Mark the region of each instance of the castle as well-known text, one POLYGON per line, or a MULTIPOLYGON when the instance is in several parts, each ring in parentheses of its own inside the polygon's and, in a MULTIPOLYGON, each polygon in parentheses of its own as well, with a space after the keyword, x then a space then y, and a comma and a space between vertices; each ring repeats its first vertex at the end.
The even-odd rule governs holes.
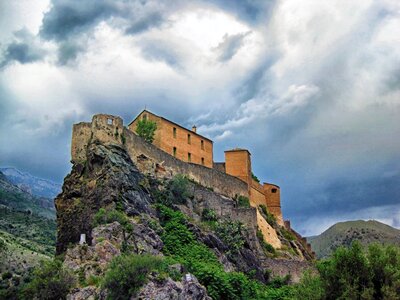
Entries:
POLYGON ((197 133, 195 125, 189 130, 167 119, 156 115, 148 110, 144 110, 127 126, 131 131, 135 133, 138 121, 144 119, 151 120, 157 124, 153 144, 162 150, 185 162, 199 164, 209 168, 213 168, 224 173, 231 175, 240 179, 247 184, 248 193, 251 205, 255 207, 262 205, 267 206, 269 211, 276 217, 278 224, 283 225, 283 220, 280 202, 280 190, 279 186, 269 183, 263 183, 262 185, 252 177, 251 156, 249 150, 237 148, 225 151, 225 162, 213 162, 213 141, 197 133))
MULTIPOLYGON (((189 130, 165 118, 156 115, 144 109, 126 128, 121 118, 113 115, 100 114, 93 116, 92 122, 82 122, 74 125, 72 134, 71 155, 73 163, 85 161, 87 145, 93 140, 98 140, 105 144, 115 144, 124 148, 142 173, 155 175, 161 178, 168 178, 182 173, 202 185, 220 194, 233 198, 240 196, 249 197, 250 205, 256 208, 261 205, 265 205, 275 217, 279 225, 284 226, 280 202, 280 187, 270 183, 261 184, 253 178, 251 163, 251 155, 248 150, 237 148, 225 151, 225 162, 213 162, 213 141, 197 133, 195 126, 189 130), (137 122, 142 119, 148 119, 157 123, 153 144, 147 143, 135 133, 137 122)), ((277 247, 281 246, 275 232, 256 209, 257 224, 267 241, 277 247)))

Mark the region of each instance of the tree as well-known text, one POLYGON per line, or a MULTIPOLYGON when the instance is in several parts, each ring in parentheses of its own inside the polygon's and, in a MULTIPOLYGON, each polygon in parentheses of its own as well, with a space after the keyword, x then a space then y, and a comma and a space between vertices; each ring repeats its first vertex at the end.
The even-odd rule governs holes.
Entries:
POLYGON ((136 133, 146 141, 150 143, 152 143, 154 139, 155 132, 157 128, 157 126, 156 122, 147 119, 143 119, 138 121, 136 129, 136 133))

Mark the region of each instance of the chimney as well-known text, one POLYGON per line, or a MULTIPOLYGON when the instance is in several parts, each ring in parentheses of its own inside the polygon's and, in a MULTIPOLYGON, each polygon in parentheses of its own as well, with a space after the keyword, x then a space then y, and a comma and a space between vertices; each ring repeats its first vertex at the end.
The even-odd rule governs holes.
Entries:
POLYGON ((193 124, 192 131, 196 133, 197 131, 197 127, 194 125, 193 124))

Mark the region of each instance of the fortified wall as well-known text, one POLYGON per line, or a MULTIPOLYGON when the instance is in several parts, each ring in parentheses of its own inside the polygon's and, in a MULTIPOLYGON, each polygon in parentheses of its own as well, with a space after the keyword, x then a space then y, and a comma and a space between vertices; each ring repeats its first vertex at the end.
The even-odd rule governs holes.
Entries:
POLYGON ((229 197, 234 198, 240 195, 250 197, 247 184, 238 178, 211 168, 192 163, 184 162, 161 150, 152 144, 148 143, 128 129, 123 126, 122 118, 110 115, 100 114, 94 116, 91 123, 82 122, 74 125, 73 127, 71 151, 72 162, 81 162, 86 160, 86 149, 91 140, 98 140, 105 144, 112 144, 121 146, 127 151, 133 161, 142 172, 146 173, 151 168, 161 176, 168 177, 172 177, 178 174, 184 174, 195 181, 204 186, 214 190, 216 192, 229 197), (152 164, 151 166, 145 165, 148 163, 152 164))
POLYGON ((197 164, 183 161, 171 155, 152 144, 145 141, 130 130, 124 127, 123 120, 116 116, 103 114, 93 115, 92 122, 81 122, 73 126, 71 150, 72 161, 77 163, 86 161, 86 149, 90 142, 97 140, 104 144, 110 144, 117 145, 125 149, 140 171, 145 174, 154 174, 160 178, 170 178, 179 174, 184 174, 201 185, 230 198, 235 198, 239 196, 249 197, 251 206, 256 208, 254 213, 257 224, 265 239, 276 248, 281 248, 281 243, 275 231, 266 221, 257 208, 261 204, 266 205, 275 216, 279 225, 284 226, 280 209, 279 187, 267 183, 262 185, 252 179, 250 154, 247 150, 241 149, 230 150, 225 152, 226 163, 215 163, 213 169, 197 164), (273 203, 277 203, 274 209, 273 203))

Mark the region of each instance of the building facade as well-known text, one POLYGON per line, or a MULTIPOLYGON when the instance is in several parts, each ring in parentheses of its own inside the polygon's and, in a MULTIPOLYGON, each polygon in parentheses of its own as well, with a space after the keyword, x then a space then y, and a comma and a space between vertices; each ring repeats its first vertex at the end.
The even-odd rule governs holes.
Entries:
MULTIPOLYGON (((237 148, 225 151, 225 162, 213 162, 213 142, 209 139, 197 133, 195 126, 189 130, 171 121, 146 110, 143 110, 128 126, 129 131, 136 132, 137 123, 141 120, 146 119, 156 122, 157 126, 155 133, 153 144, 160 149, 180 160, 204 166, 222 172, 240 179, 246 183, 251 206, 256 207, 264 204, 275 217, 279 225, 284 225, 281 209, 280 198, 280 190, 279 186, 268 183, 261 184, 252 178, 251 153, 246 149, 237 148)), ((258 218, 262 219, 260 214, 258 218)))
POLYGON ((146 119, 156 122, 157 126, 155 133, 153 144, 164 151, 183 161, 202 165, 209 168, 213 168, 213 142, 209 139, 197 133, 195 125, 191 130, 187 129, 180 125, 146 110, 144 110, 127 126, 131 131, 136 132, 137 123, 141 120, 146 119))

